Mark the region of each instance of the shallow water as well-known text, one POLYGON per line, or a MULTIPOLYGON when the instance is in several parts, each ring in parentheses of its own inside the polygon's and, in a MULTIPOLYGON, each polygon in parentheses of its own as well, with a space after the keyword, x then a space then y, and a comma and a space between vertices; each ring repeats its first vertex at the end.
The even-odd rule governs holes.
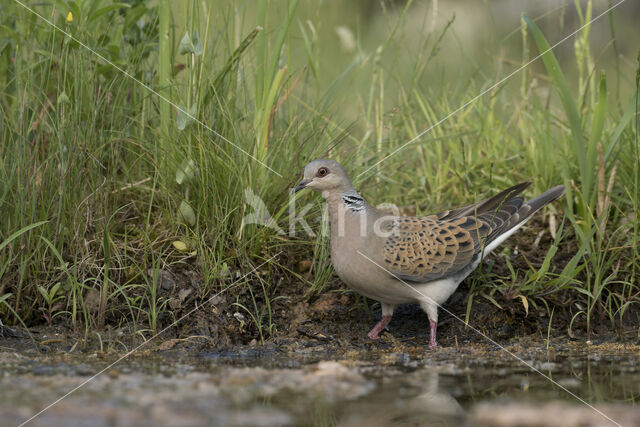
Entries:
POLYGON ((340 352, 321 346, 290 349, 271 346, 232 351, 197 353, 182 352, 144 353, 129 356, 89 381, 92 376, 118 359, 118 354, 109 356, 56 354, 47 355, 0 352, 0 418, 2 426, 18 425, 81 384, 87 383, 30 421, 29 425, 65 426, 102 425, 373 425, 613 425, 612 420, 624 425, 640 425, 640 388, 639 353, 637 347, 595 348, 560 348, 550 352, 514 351, 549 379, 498 349, 485 348, 443 349, 433 352, 416 349, 408 351, 354 351, 340 352))

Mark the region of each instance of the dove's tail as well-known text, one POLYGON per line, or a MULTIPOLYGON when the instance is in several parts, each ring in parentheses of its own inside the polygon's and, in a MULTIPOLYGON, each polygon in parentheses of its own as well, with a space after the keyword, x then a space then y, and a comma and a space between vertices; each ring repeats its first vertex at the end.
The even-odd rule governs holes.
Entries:
POLYGON ((535 213, 546 205, 560 198, 565 192, 565 186, 561 185, 552 188, 532 199, 526 202, 522 203, 522 198, 518 197, 508 200, 505 204, 498 209, 492 222, 496 225, 497 225, 486 238, 485 243, 485 254, 489 253, 503 242, 532 217, 535 213), (506 218, 500 216, 503 212, 511 214, 506 218), (495 221, 504 221, 502 224, 495 224, 495 221), (508 211, 510 206, 512 212, 508 211))

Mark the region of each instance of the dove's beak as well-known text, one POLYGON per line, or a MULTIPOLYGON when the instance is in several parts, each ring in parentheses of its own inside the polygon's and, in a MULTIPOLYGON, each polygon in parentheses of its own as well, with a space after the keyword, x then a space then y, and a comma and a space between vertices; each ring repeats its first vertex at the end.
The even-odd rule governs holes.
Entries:
POLYGON ((294 187, 293 192, 295 193, 305 188, 311 181, 310 179, 304 179, 300 181, 296 187, 294 187))

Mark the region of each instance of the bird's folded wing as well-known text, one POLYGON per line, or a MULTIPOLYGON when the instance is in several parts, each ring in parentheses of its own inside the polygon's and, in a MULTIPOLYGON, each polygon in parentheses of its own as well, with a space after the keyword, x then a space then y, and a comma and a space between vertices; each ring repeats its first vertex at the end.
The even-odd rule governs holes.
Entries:
POLYGON ((436 216, 422 218, 410 217, 399 217, 393 220, 393 232, 385 241, 383 251, 385 266, 395 277, 405 280, 417 282, 424 282, 438 279, 456 273, 472 262, 473 256, 480 251, 483 240, 491 231, 491 226, 480 218, 470 216, 444 221, 438 220, 436 216))
POLYGON ((525 220, 538 209, 563 194, 565 187, 554 188, 526 204, 518 194, 529 186, 530 182, 523 182, 505 190, 494 196, 471 205, 446 211, 426 217, 396 217, 386 226, 387 230, 393 230, 384 242, 383 255, 385 266, 396 278, 417 282, 425 282, 449 276, 463 269, 471 263, 475 255, 481 252, 483 247, 525 220))

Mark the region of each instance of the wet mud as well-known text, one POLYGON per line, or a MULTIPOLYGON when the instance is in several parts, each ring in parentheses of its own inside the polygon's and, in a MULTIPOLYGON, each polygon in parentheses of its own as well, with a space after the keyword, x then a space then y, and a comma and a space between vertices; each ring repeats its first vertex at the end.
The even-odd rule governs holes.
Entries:
POLYGON ((0 417, 5 425, 20 425, 45 408, 28 425, 64 426, 69 425, 257 425, 545 425, 571 426, 612 425, 612 421, 625 425, 639 425, 640 411, 635 403, 640 397, 640 346, 614 344, 587 345, 570 342, 560 343, 548 348, 541 342, 513 342, 502 349, 493 345, 477 344, 431 350, 399 344, 383 348, 342 348, 328 344, 284 340, 279 344, 243 346, 233 350, 192 351, 184 349, 137 351, 123 358, 126 353, 60 353, 43 354, 34 349, 20 352, 0 351, 0 417))

